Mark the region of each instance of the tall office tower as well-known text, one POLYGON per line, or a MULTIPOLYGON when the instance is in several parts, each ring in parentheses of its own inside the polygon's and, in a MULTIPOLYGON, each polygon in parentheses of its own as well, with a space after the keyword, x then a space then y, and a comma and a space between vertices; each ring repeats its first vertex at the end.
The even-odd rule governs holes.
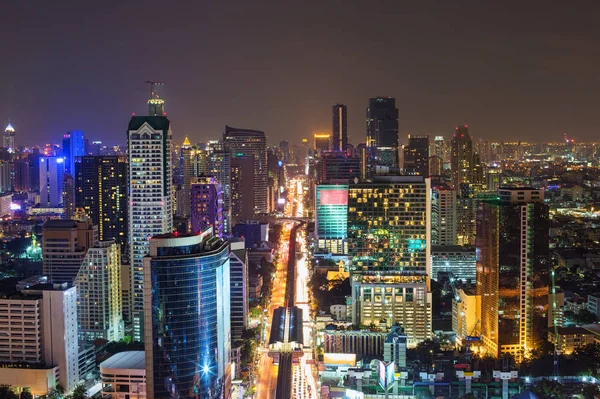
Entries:
POLYGON ((481 317, 480 330, 484 350, 493 356, 510 353, 520 360, 539 345, 539 328, 547 326, 545 322, 540 322, 539 300, 547 300, 549 260, 548 256, 549 226, 549 208, 543 201, 543 191, 530 188, 498 189, 498 200, 482 201, 478 208, 476 245, 478 254, 477 263, 477 295, 481 296, 481 317))
POLYGON ((491 166, 486 171, 486 187, 488 191, 497 191, 498 188, 500 188, 502 180, 502 170, 496 166, 491 166))
POLYGON ((90 218, 93 224, 98 226, 99 240, 106 241, 113 239, 120 246, 122 259, 129 260, 128 232, 127 175, 129 165, 125 157, 113 156, 84 156, 76 158, 75 169, 75 207, 83 209, 86 216, 90 218))
POLYGON ((399 146, 398 123, 398 110, 395 105, 395 98, 389 97, 378 97, 369 99, 369 106, 366 113, 367 145, 370 149, 370 156, 375 158, 375 164, 380 165, 387 166, 391 168, 399 168, 398 151, 399 146))
POLYGON ((330 150, 331 144, 330 145, 331 139, 331 135, 328 133, 317 133, 319 134, 314 134, 313 138, 314 142, 313 148, 315 156, 319 156, 322 153, 330 150))
POLYGON ((39 159, 40 203, 41 207, 60 207, 62 203, 63 185, 63 178, 65 163, 63 157, 43 157, 39 159))
POLYGON ((231 341, 233 342, 241 340, 243 330, 247 328, 248 310, 248 256, 244 238, 231 238, 230 245, 230 293, 231 297, 230 302, 231 309, 230 313, 231 317, 231 341))
POLYGON ((43 227, 42 253, 43 263, 43 272, 49 279, 52 283, 60 283, 65 282, 72 283, 77 275, 88 248, 95 246, 98 242, 98 233, 97 226, 93 226, 89 221, 59 220, 48 220, 43 227))
POLYGON ((73 285, 77 288, 78 302, 78 310, 79 340, 89 342, 98 339, 104 339, 110 341, 118 341, 124 338, 124 331, 121 278, 121 252, 118 244, 112 239, 107 241, 101 241, 96 245, 88 249, 73 285))
POLYGON ((317 250, 314 252, 327 252, 344 255, 348 254, 348 184, 321 184, 316 186, 315 195, 315 240, 317 244, 317 250))
POLYGON ((291 162, 290 150, 288 141, 285 140, 280 142, 279 147, 279 151, 282 161, 287 164, 291 162))
MULTIPOLYGON (((129 184, 129 227, 131 278, 131 304, 130 314, 132 319, 134 340, 141 341, 143 337, 143 270, 142 259, 148 253, 149 239, 154 235, 170 233, 173 227, 172 187, 172 174, 171 151, 172 133, 170 127, 170 122, 165 116, 135 116, 130 119, 127 136, 128 140, 129 168, 128 174, 129 184)), ((154 101, 150 106, 152 112, 155 105, 154 101)))
POLYGON ((11 170, 12 163, 7 161, 0 160, 0 194, 6 193, 12 191, 12 187, 11 170))
MULTIPOLYGON (((277 205, 277 201, 279 197, 280 181, 280 172, 282 164, 273 148, 267 148, 267 160, 268 182, 268 211, 273 213, 276 209, 277 205)), ((283 184, 280 186, 285 186, 285 182, 282 181, 283 184)))
POLYGON ((431 239, 432 245, 439 245, 450 246, 457 245, 457 200, 456 191, 448 185, 443 183, 432 186, 432 192, 431 231, 431 239))
POLYGON ((220 237, 223 235, 223 203, 222 186, 213 177, 203 177, 196 183, 191 183, 191 202, 189 198, 191 205, 191 233, 199 233, 212 226, 215 236, 220 237))
POLYGON ((480 187, 484 185, 485 181, 485 165, 482 161, 478 153, 474 151, 473 155, 472 174, 472 183, 480 187))
POLYGON ((425 135, 411 135, 408 136, 408 144, 404 149, 404 167, 405 174, 412 175, 429 176, 429 136, 425 135))
POLYGON ((429 157, 429 176, 434 177, 438 177, 442 175, 443 171, 443 160, 439 156, 435 155, 429 157))
POLYGON ((319 165, 320 170, 318 179, 320 183, 325 183, 332 180, 339 180, 341 179, 348 180, 361 177, 360 170, 360 158, 348 156, 345 152, 337 151, 328 151, 330 152, 323 153, 319 165))
POLYGON ((75 215, 75 183, 74 179, 72 175, 68 173, 64 173, 63 178, 63 191, 62 195, 63 213, 62 218, 68 220, 72 219, 75 215))
MULTIPOLYGON (((4 348, 0 353, 0 361, 10 363, 29 363, 30 367, 17 366, 22 370, 21 381, 30 379, 37 384, 35 376, 30 374, 31 369, 39 369, 42 363, 44 368, 59 367, 51 377, 57 379, 56 384, 60 384, 66 391, 71 391, 79 381, 79 352, 77 332, 77 297, 76 288, 70 287, 66 284, 40 284, 13 294, 5 296, 0 299, 0 327, 4 333, 0 339, 4 348)), ((24 382, 22 386, 32 386, 24 382)), ((36 379, 40 378, 39 372, 36 379)), ((40 374, 45 377, 45 373, 40 374)))
POLYGON ((429 153, 430 156, 437 156, 442 159, 443 164, 444 163, 449 161, 448 156, 447 146, 443 136, 435 136, 433 142, 430 142, 430 146, 429 153))
POLYGON ((190 144, 188 137, 186 136, 183 144, 181 148, 181 153, 183 173, 182 180, 181 192, 183 200, 179 203, 177 205, 178 216, 189 218, 191 213, 191 204, 189 200, 191 191, 190 191, 192 182, 199 174, 194 173, 194 158, 196 155, 196 151, 190 144))
POLYGON ((8 149, 9 151, 11 150, 15 151, 15 134, 16 132, 14 128, 11 123, 8 123, 8 124, 5 129, 3 139, 4 148, 8 149))
POLYGON ((268 188, 267 155, 266 150, 266 135, 262 131, 234 128, 226 125, 223 142, 225 149, 232 157, 238 155, 254 157, 254 179, 255 187, 254 210, 255 214, 268 213, 268 200, 267 202, 268 188))
POLYGON ((451 162, 452 182, 454 189, 459 189, 459 185, 462 183, 472 183, 473 153, 471 136, 470 137, 467 125, 466 125, 456 127, 456 131, 452 139, 451 146, 451 162))
POLYGON ((226 397, 231 387, 230 342, 230 274, 229 243, 213 236, 211 228, 200 234, 190 235, 163 234, 151 238, 149 255, 144 258, 144 301, 147 312, 144 319, 145 327, 146 376, 147 398, 193 397, 210 399, 226 397))
POLYGON ((30 163, 29 158, 22 158, 15 161, 14 164, 15 177, 14 178, 14 190, 17 192, 26 192, 31 191, 30 179, 30 175, 29 171, 30 167, 30 163))
POLYGON ((75 172, 75 158, 79 156, 85 156, 85 144, 84 133, 81 131, 73 131, 69 132, 63 136, 63 156, 65 159, 65 172, 66 172, 74 176, 75 172))
MULTIPOLYGON (((232 181, 231 158, 229 153, 221 151, 213 151, 207 155, 206 164, 206 176, 210 176, 215 178, 217 182, 221 183, 223 194, 223 230, 224 234, 230 234, 233 228, 232 221, 232 181)), ((253 178, 254 176, 254 170, 252 169, 253 178)))
POLYGON ((347 148, 348 144, 347 114, 347 106, 343 104, 334 104, 332 108, 332 150, 345 152, 347 148))
POLYGON ((455 190, 456 192, 456 223, 457 233, 456 237, 458 245, 475 245, 476 227, 476 217, 477 201, 474 184, 461 183, 455 190))
POLYGON ((231 210, 231 225, 234 226, 238 223, 254 218, 254 187, 255 183, 253 170, 254 160, 252 156, 235 156, 231 158, 231 194, 230 198, 231 210))
POLYGON ((352 264, 351 270, 353 315, 352 322, 357 325, 383 324, 389 328, 396 323, 402 325, 407 333, 409 346, 413 346, 422 341, 431 337, 432 332, 431 295, 429 287, 431 226, 431 198, 430 179, 419 176, 375 176, 372 182, 350 184, 348 195, 348 251, 352 264))
POLYGON ((30 187, 31 191, 36 191, 40 190, 40 177, 41 157, 42 157, 38 148, 34 148, 32 154, 28 154, 27 157, 29 164, 29 177, 30 187))

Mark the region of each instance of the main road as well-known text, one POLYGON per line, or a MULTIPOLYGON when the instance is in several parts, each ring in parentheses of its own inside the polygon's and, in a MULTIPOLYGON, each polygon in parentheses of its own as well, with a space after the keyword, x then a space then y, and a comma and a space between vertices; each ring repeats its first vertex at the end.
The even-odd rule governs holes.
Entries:
MULTIPOLYGON (((275 395, 278 371, 278 367, 268 355, 268 350, 267 346, 274 309, 285 305, 286 278, 287 274, 290 237, 290 232, 295 222, 284 222, 277 252, 279 256, 276 264, 276 272, 271 300, 269 308, 265 332, 261 337, 261 344, 259 350, 259 365, 257 371, 257 377, 255 398, 273 399, 275 395)), ((308 305, 308 264, 306 255, 308 246, 306 232, 303 228, 298 230, 296 238, 297 247, 302 256, 296 261, 295 298, 295 305, 303 310, 303 337, 305 346, 313 348, 312 322, 308 305)), ((296 394, 292 397, 311 399, 316 399, 317 391, 311 364, 306 361, 312 359, 312 351, 308 350, 301 359, 299 365, 293 365, 294 381, 296 394)), ((288 217, 304 218, 303 202, 305 197, 301 179, 290 179, 287 185, 289 195, 284 214, 288 217)))

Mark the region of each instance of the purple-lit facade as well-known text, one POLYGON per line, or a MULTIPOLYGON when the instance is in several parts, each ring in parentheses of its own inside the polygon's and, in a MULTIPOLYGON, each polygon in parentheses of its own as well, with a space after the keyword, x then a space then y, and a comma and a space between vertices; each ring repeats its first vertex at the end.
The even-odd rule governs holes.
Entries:
POLYGON ((221 237, 223 234, 223 193, 222 186, 213 178, 205 178, 201 182, 191 184, 191 231, 194 233, 199 233, 209 226, 213 227, 214 236, 221 237))

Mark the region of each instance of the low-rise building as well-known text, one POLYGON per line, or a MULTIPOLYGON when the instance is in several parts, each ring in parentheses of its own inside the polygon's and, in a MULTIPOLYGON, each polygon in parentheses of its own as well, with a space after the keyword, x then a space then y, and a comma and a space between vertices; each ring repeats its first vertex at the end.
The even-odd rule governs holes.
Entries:
POLYGON ((102 398, 123 399, 129 398, 142 399, 146 399, 146 382, 145 355, 145 351, 129 351, 117 353, 100 364, 100 369, 102 385, 102 398))
POLYGON ((561 354, 569 355, 578 347, 587 345, 588 344, 596 342, 594 334, 582 327, 556 327, 556 329, 548 329, 548 341, 554 343, 557 347, 561 354))

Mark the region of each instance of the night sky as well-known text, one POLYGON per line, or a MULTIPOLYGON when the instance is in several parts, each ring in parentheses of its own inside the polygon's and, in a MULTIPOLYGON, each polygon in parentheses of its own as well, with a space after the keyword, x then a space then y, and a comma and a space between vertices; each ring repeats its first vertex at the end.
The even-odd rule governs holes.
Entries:
POLYGON ((67 130, 85 130, 86 136, 112 144, 125 142, 125 129, 132 113, 145 114, 149 89, 143 82, 148 79, 165 81, 166 107, 177 143, 187 134, 194 143, 220 137, 225 125, 264 130, 273 144, 285 139, 295 143, 317 131, 331 130, 331 105, 336 102, 348 104, 350 141, 356 144, 365 140, 365 109, 370 96, 396 96, 402 137, 408 132, 451 135, 456 124, 468 123, 472 136, 489 139, 560 140, 564 132, 581 141, 599 139, 600 107, 600 4, 596 1, 469 1, 311 1, 188 1, 0 0, 0 121, 4 126, 10 117, 17 130, 17 146, 59 141, 67 130))

